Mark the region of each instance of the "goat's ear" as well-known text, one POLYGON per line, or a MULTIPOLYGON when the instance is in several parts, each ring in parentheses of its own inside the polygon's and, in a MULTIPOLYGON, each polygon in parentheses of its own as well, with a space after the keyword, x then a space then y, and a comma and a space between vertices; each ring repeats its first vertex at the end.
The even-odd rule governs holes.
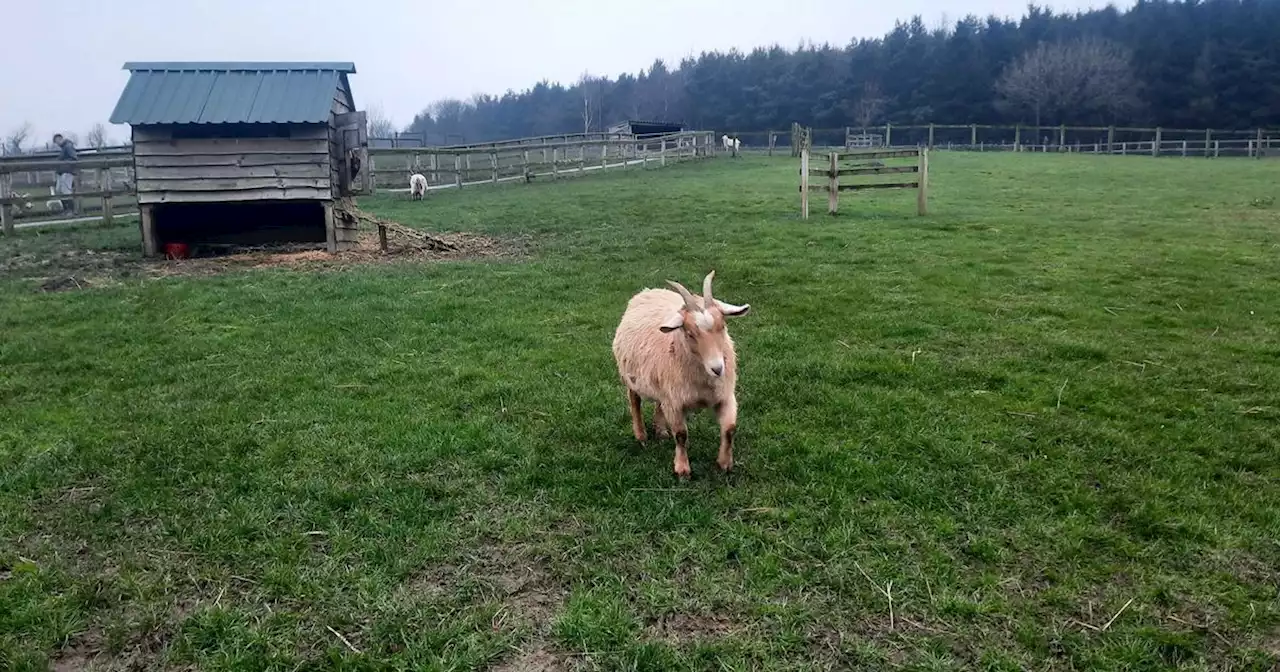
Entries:
POLYGON ((664 333, 668 333, 682 327, 684 323, 684 316, 682 311, 678 310, 671 313, 668 317, 658 328, 664 333))
POLYGON ((750 309, 750 304, 737 305, 729 304, 719 300, 715 300, 715 303, 725 317, 738 317, 747 314, 750 309))

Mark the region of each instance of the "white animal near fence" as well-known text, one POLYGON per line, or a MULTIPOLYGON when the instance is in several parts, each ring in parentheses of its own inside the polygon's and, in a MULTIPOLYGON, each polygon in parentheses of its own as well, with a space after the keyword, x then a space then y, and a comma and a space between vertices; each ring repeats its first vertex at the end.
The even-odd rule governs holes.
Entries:
POLYGON ((641 408, 641 400, 656 401, 653 419, 655 433, 660 439, 674 434, 676 444, 673 470, 677 477, 686 478, 691 474, 687 453, 686 413, 705 408, 715 409, 720 427, 720 444, 717 462, 722 471, 731 471, 733 463, 732 451, 737 419, 736 386, 736 356, 733 342, 726 328, 725 318, 743 316, 750 310, 749 304, 733 305, 712 298, 713 270, 704 277, 702 297, 693 295, 679 283, 667 281, 675 291, 664 289, 645 289, 631 298, 617 327, 612 347, 619 374, 626 389, 635 438, 640 441, 648 440, 641 408))
POLYGON ((422 197, 426 196, 426 175, 419 173, 413 173, 408 179, 408 191, 412 200, 421 201, 422 197))
MULTIPOLYGON (((63 203, 61 199, 51 199, 46 201, 46 208, 51 212, 58 213, 63 211, 64 207, 63 203)), ((50 189, 50 195, 57 196, 55 187, 51 186, 50 189)))

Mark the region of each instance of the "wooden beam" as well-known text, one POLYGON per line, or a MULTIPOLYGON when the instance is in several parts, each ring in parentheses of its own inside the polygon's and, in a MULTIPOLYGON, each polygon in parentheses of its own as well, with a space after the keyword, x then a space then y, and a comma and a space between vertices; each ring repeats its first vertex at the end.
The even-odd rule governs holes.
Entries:
POLYGON ((922 151, 918 148, 909 148, 911 149, 885 150, 876 150, 845 152, 838 152, 840 159, 865 160, 901 158, 916 158, 922 151))
POLYGON ((928 169, 928 151, 920 153, 918 170, 919 174, 917 190, 917 199, 918 215, 923 216, 927 214, 928 169))
POLYGON ((140 219, 139 217, 142 242, 142 252, 144 256, 155 256, 159 252, 155 226, 154 206, 150 205, 140 205, 139 209, 140 219))
POLYGON ((11 174, 0 174, 0 230, 6 236, 11 236, 15 234, 14 219, 8 200, 11 192, 11 183, 12 179, 11 174))
POLYGON ((904 173, 914 173, 919 171, 919 165, 913 166, 890 166, 868 167, 843 168, 836 171, 841 176, 856 175, 899 174, 904 173))
POLYGON ((809 165, 810 160, 808 148, 800 148, 801 169, 800 167, 801 182, 800 187, 801 197, 802 219, 808 219, 809 215, 809 174, 810 170, 809 165))
POLYGON ((833 215, 837 214, 838 208, 839 176, 838 161, 839 163, 839 153, 832 151, 829 155, 829 167, 828 174, 829 178, 828 195, 828 210, 829 214, 833 215))
POLYGON ((324 220, 325 226, 327 251, 331 254, 337 253, 337 231, 335 225, 335 220, 333 206, 332 202, 326 202, 324 205, 324 220))

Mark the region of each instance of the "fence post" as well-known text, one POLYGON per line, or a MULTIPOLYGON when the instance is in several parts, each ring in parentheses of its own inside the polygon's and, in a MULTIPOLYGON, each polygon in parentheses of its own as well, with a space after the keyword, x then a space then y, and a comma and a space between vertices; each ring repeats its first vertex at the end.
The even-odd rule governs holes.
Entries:
POLYGON ((772 157, 775 146, 777 134, 774 132, 770 131, 768 137, 768 156, 772 157))
POLYGON ((891 124, 887 123, 885 125, 885 147, 887 148, 892 146, 891 131, 891 124))
POLYGON ((834 151, 829 154, 828 189, 828 210, 830 215, 836 215, 838 210, 839 188, 839 175, 838 173, 839 153, 834 151))
POLYGON ((660 163, 660 167, 665 167, 666 163, 666 152, 667 142, 665 137, 661 140, 660 163))
POLYGON ((801 197, 802 219, 808 219, 809 215, 809 153, 808 148, 800 147, 800 187, 801 197))
POLYGON ((454 165, 455 183, 457 188, 461 189, 463 185, 462 160, 461 155, 455 154, 454 157, 454 165))
POLYGON ((1160 154, 1162 139, 1162 128, 1158 126, 1155 130, 1155 139, 1152 146, 1152 156, 1157 158, 1160 154))
POLYGON ((977 145, 977 124, 971 124, 971 148, 977 145))
POLYGON ((1210 151, 1212 140, 1212 130, 1207 128, 1205 132, 1204 155, 1207 159, 1210 155, 1210 151))
MULTIPOLYGON (((0 228, 6 236, 12 236, 15 232, 12 209, 8 203, 0 204, 0 228)), ((11 187, 12 178, 11 173, 0 174, 0 199, 11 197, 12 192, 11 187)))
POLYGON ((110 168, 103 168, 98 171, 99 190, 103 192, 101 207, 103 224, 108 225, 113 224, 112 181, 110 168))
POLYGON ((377 186, 376 181, 376 157, 371 154, 368 158, 367 178, 369 195, 375 194, 377 186))
POLYGON ((1213 154, 1214 158, 1218 158, 1220 155, 1220 140, 1213 140, 1213 154))
POLYGON ((1262 156, 1263 130, 1262 128, 1258 128, 1256 132, 1256 139, 1254 143, 1254 158, 1260 159, 1262 156))
POLYGON ((935 141, 935 124, 930 122, 928 130, 928 148, 931 149, 934 147, 935 141))
POLYGON ((1115 127, 1111 125, 1108 129, 1107 142, 1107 154, 1114 154, 1114 143, 1115 127))
POLYGON ((490 152, 490 156, 492 173, 492 182, 496 184, 498 181, 498 162, 497 153, 496 150, 490 152))
MULTIPOLYGON (((434 183, 439 183, 440 181, 438 170, 438 155, 432 152, 429 156, 430 179, 434 183)), ((425 131, 424 133, 424 144, 425 142, 425 131)))
POLYGON ((552 146, 551 151, 552 177, 554 180, 558 179, 559 171, 558 148, 552 146))
POLYGON ((1181 153, 1182 157, 1186 158, 1188 151, 1188 142, 1184 139, 1181 144, 1181 153))
POLYGON ((1015 126, 1014 152, 1020 151, 1021 141, 1021 124, 1015 126))
POLYGON ((928 150, 926 149, 919 153, 917 199, 918 216, 924 216, 927 214, 928 168, 928 150))

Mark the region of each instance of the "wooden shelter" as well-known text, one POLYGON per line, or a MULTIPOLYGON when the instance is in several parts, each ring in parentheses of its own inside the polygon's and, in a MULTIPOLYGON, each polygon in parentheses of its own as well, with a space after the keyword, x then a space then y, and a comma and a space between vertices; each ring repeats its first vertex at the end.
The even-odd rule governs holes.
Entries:
POLYGON ((639 138, 643 138, 678 133, 684 131, 684 124, 675 122, 628 120, 613 125, 608 128, 608 133, 627 134, 633 135, 639 138))
POLYGON ((145 254, 157 254, 166 243, 179 242, 196 245, 241 244, 293 241, 326 242, 331 253, 356 243, 355 223, 334 216, 335 199, 363 192, 368 142, 364 112, 356 110, 347 76, 356 72, 353 63, 233 62, 130 62, 123 67, 132 73, 109 121, 131 125, 136 185, 145 254))

